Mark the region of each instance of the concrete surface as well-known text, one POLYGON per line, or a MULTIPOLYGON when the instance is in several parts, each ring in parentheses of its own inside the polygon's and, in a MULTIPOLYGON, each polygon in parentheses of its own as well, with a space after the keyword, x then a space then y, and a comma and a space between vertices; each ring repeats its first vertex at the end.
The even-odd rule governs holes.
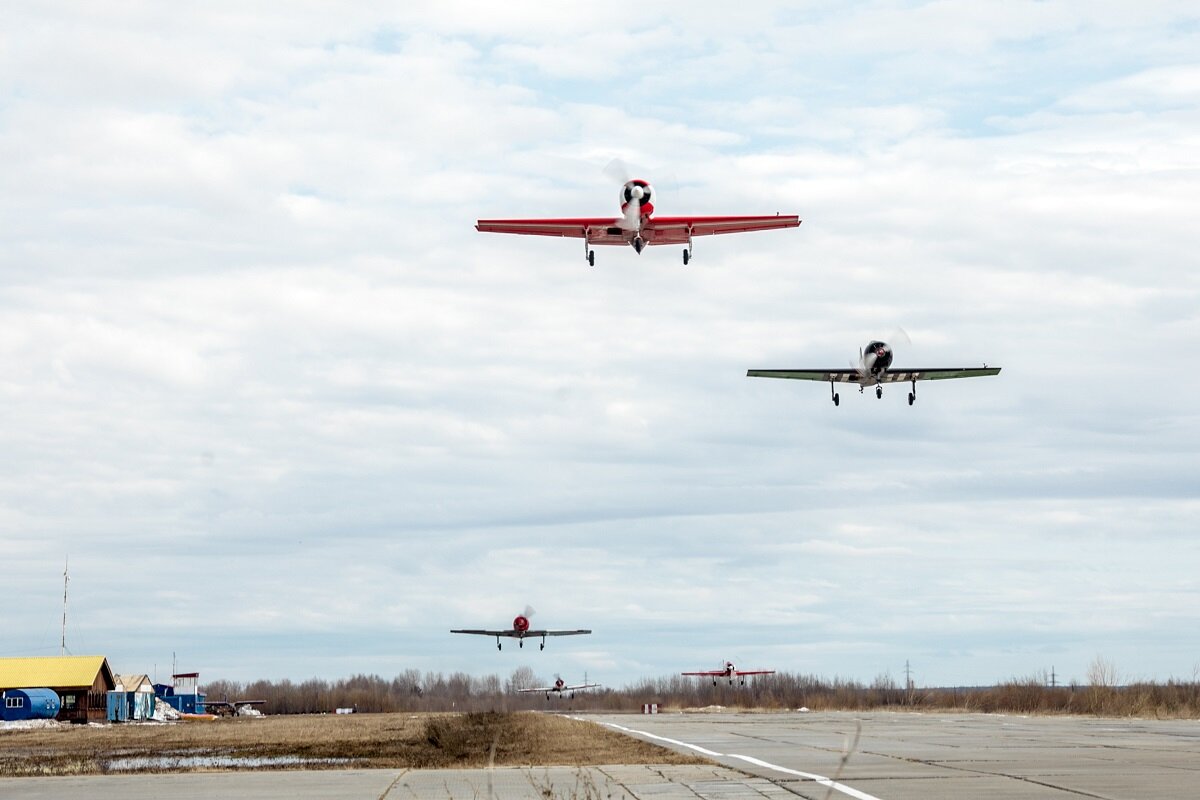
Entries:
POLYGON ((984 797, 994 800, 1038 800, 1200 798, 1200 721, 1159 721, 981 715, 852 713, 770 714, 709 713, 660 715, 579 715, 681 751, 705 754, 723 766, 608 766, 589 768, 502 768, 494 770, 377 770, 259 771, 41 778, 0 778, 0 800, 79 800, 110 797, 125 800, 223 798, 262 800, 444 798, 542 800, 548 798, 636 800, 807 798, 814 800, 939 800, 984 797), (847 757, 843 751, 857 733, 859 740, 847 757))
POLYGON ((584 768, 501 768, 490 770, 359 770, 223 772, 171 774, 0 779, 0 798, 6 800, 89 800, 93 798, 196 800, 212 798, 236 798, 242 800, 410 800, 414 798, 440 800, 545 800, 549 798, 579 800, 733 800, 792 797, 789 792, 766 779, 715 766, 620 766, 584 768))
POLYGON ((975 797, 1045 800, 1091 797, 1113 800, 1152 798, 1200 798, 1200 720, 1169 721, 1017 716, 890 713, 854 713, 764 714, 708 713, 646 716, 587 715, 583 718, 674 740, 676 744, 650 739, 684 752, 699 752, 729 766, 771 779, 797 796, 823 799, 832 787, 817 778, 835 780, 831 797, 864 800, 930 800, 975 797), (844 749, 861 725, 857 746, 842 765, 844 749))

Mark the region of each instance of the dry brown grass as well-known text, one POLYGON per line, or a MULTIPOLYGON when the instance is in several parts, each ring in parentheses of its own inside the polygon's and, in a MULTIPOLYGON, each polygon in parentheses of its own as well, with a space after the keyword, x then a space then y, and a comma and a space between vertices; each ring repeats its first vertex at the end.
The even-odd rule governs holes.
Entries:
MULTIPOLYGON (((131 724, 100 727, 68 726, 52 729, 0 733, 0 776, 92 774, 105 773, 113 759, 214 755, 250 758, 346 759, 339 764, 317 763, 293 765, 303 768, 347 766, 393 768, 470 768, 487 766, 494 742, 496 766, 584 766, 602 764, 668 764, 705 763, 703 759, 687 756, 613 732, 598 725, 546 714, 481 712, 468 714, 413 714, 409 713, 238 718, 167 725, 131 724)), ((151 766, 138 771, 163 771, 162 767, 151 766)))

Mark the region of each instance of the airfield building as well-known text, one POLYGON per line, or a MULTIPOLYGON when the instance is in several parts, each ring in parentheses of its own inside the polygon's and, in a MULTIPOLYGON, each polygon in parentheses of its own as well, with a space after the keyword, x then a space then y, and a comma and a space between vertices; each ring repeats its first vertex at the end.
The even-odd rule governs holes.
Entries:
POLYGON ((104 722, 107 709, 107 693, 115 688, 115 678, 104 656, 62 656, 58 657, 0 658, 0 691, 4 696, 6 705, 10 690, 42 689, 52 691, 60 699, 55 718, 59 720, 84 723, 91 721, 104 722))
POLYGON ((158 697, 177 711, 184 714, 205 714, 205 694, 199 690, 198 681, 198 673, 178 673, 173 675, 171 685, 155 684, 154 689, 158 697))
POLYGON ((59 697, 53 690, 42 688, 28 688, 24 689, 9 689, 0 693, 0 721, 23 721, 43 719, 54 719, 60 710, 61 704, 59 697))

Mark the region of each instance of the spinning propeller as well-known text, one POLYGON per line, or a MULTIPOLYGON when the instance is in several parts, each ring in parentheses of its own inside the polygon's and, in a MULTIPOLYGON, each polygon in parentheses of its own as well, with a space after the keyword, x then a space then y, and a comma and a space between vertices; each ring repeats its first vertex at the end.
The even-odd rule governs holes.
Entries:
POLYGON ((623 230, 640 230, 643 209, 647 209, 648 213, 653 211, 652 199, 654 191, 651 185, 644 180, 631 177, 631 172, 627 164, 617 157, 608 163, 603 172, 611 179, 622 184, 621 195, 622 217, 615 221, 623 230))

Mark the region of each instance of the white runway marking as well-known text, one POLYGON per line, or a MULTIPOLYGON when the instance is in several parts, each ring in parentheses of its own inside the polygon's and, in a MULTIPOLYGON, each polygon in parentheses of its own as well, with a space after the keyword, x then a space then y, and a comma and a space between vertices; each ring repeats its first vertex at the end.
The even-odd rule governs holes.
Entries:
POLYGON ((811 780, 829 788, 860 800, 882 800, 875 796, 840 783, 824 776, 783 767, 753 757, 736 754, 723 754, 696 745, 603 721, 602 724, 627 733, 635 734, 696 751, 709 756, 737 759, 765 768, 811 780))

